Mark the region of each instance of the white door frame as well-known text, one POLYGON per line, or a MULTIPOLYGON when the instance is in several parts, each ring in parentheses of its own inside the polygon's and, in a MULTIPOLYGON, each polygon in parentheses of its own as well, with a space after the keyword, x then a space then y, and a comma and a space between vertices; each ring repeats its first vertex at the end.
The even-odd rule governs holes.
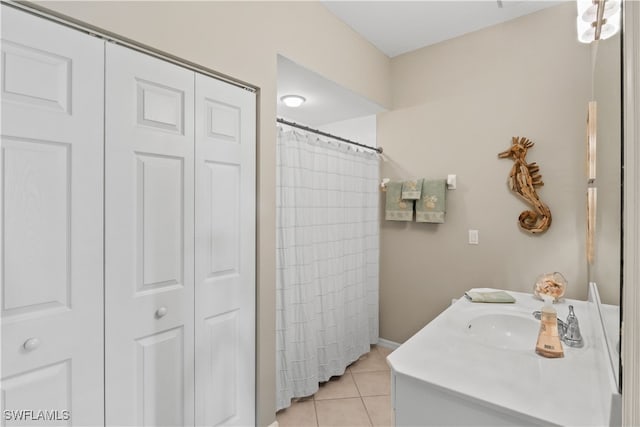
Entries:
POLYGON ((640 425, 640 352, 640 149, 638 145, 640 141, 640 58, 638 54, 640 50, 640 4, 636 1, 624 1, 624 70, 624 91, 623 95, 624 109, 624 195, 623 218, 624 236, 623 258, 624 260, 622 312, 622 402, 623 408, 622 425, 640 425))

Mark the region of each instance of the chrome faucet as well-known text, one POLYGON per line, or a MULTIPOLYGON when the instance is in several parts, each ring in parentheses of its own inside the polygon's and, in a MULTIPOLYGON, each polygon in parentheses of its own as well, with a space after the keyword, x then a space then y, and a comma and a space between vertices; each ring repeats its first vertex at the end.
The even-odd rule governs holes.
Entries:
POLYGON ((569 304, 569 314, 566 321, 566 328, 564 333, 561 337, 562 341, 569 346, 578 348, 583 346, 584 344, 581 334, 577 317, 575 315, 573 306, 569 304))
MULTIPOLYGON (((573 306, 569 305, 569 314, 565 322, 558 318, 557 317, 558 332, 562 342, 571 347, 579 348, 583 346, 584 342, 580 332, 578 320, 575 315, 573 306)), ((536 319, 541 320, 541 311, 535 311, 532 314, 536 319)))

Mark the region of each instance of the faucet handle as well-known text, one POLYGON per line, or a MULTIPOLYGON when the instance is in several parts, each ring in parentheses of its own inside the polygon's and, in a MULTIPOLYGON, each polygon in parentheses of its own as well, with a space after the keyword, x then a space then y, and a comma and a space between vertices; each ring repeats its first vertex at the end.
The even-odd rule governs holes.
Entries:
POLYGON ((566 321, 566 328, 564 333, 561 338, 564 343, 571 347, 582 347, 584 344, 584 342, 580 331, 578 319, 575 315, 574 308, 572 305, 569 305, 569 314, 566 321))

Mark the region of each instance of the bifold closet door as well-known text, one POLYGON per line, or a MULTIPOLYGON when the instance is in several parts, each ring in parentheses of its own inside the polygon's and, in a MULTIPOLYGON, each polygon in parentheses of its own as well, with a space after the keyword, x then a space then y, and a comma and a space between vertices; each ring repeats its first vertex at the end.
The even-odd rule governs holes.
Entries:
POLYGON ((193 425, 194 421, 194 228, 194 132, 194 72, 114 44, 106 44, 105 235, 105 343, 106 421, 108 425, 193 425))
POLYGON ((2 271, 1 296, 2 338, 2 425, 12 425, 21 417, 20 425, 99 425, 103 423, 103 266, 103 41, 6 6, 1 5, 2 61, 1 65, 2 129, 1 141, 2 223, 2 271))
POLYGON ((195 302, 196 380, 196 424, 209 426, 228 425, 249 426, 255 423, 255 194, 256 105, 254 93, 196 73, 196 151, 195 268, 196 298, 195 302))

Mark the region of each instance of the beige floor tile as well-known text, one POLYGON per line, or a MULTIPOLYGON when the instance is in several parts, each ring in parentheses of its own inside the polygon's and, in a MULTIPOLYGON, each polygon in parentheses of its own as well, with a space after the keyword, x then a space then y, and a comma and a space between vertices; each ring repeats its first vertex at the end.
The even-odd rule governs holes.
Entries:
POLYGON ((361 372, 390 371, 390 369, 388 365, 384 356, 374 347, 370 352, 362 356, 356 361, 350 365, 349 369, 352 373, 361 372))
POLYGON ((393 426, 393 414, 391 404, 391 396, 368 396, 362 398, 371 421, 374 427, 386 427, 393 426))
POLYGON ((378 345, 377 347, 376 345, 376 349, 383 357, 387 358, 386 357, 393 352, 393 349, 392 349, 378 345))
POLYGON ((344 399, 321 400, 315 402, 317 411, 318 423, 319 427, 340 426, 356 427, 363 426, 371 426, 369 417, 362 401, 360 398, 348 398, 344 399))
POLYGON ((314 427, 318 426, 316 414, 315 405, 313 400, 307 400, 294 402, 291 406, 276 413, 276 418, 280 427, 314 427))
POLYGON ((361 396, 367 396, 390 395, 390 371, 379 371, 377 372, 353 372, 352 374, 358 389, 361 396))
POLYGON ((345 374, 339 377, 334 377, 329 381, 320 384, 319 390, 315 395, 315 400, 320 400, 344 398, 357 397, 361 396, 360 395, 350 372, 345 372, 345 374))

